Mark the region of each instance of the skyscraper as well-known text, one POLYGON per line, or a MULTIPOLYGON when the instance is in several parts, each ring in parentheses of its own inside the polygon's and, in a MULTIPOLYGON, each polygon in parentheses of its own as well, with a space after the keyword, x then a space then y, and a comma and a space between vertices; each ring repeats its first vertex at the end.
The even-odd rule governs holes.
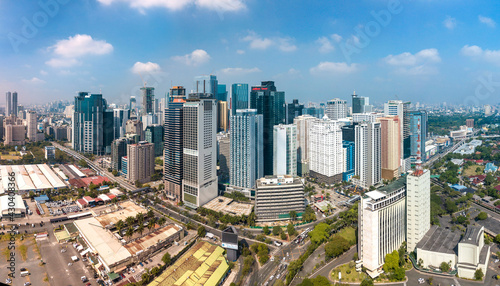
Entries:
POLYGON ((382 178, 387 180, 391 180, 396 177, 399 177, 400 159, 401 158, 400 154, 401 150, 400 145, 401 145, 400 126, 400 121, 398 116, 389 116, 376 119, 381 123, 381 158, 382 178))
POLYGON ((248 84, 238 83, 236 83, 231 85, 231 111, 232 111, 231 115, 236 115, 236 110, 239 109, 248 109, 249 107, 249 97, 248 84))
POLYGON ((327 115, 329 119, 336 120, 342 118, 346 118, 347 116, 347 102, 338 98, 335 98, 327 102, 325 114, 327 115))
POLYGON ((228 105, 226 101, 219 101, 218 104, 218 132, 222 131, 227 132, 229 128, 229 112, 228 105))
POLYGON ((359 185, 364 188, 368 188, 381 182, 381 142, 380 123, 365 122, 355 125, 355 175, 359 177, 359 185))
POLYGON ((165 109, 164 132, 164 182, 167 198, 175 202, 179 202, 182 197, 183 162, 183 107, 185 102, 185 89, 181 86, 173 86, 167 100, 167 108, 165 109))
POLYGON ((297 176, 297 138, 296 136, 297 130, 296 126, 292 124, 286 125, 279 124, 279 125, 274 126, 274 140, 273 157, 274 161, 273 166, 273 172, 275 176, 282 175, 297 176))
POLYGON ((30 142, 32 142, 36 141, 37 125, 37 116, 35 111, 28 111, 27 116, 26 123, 27 121, 27 136, 30 142))
POLYGON ((363 97, 355 94, 355 91, 352 96, 352 114, 359 113, 368 113, 372 112, 372 107, 369 103, 369 98, 367 97, 363 97))
POLYGON ((323 119, 317 119, 311 123, 309 134, 309 172, 311 177, 315 178, 319 181, 328 184, 334 184, 342 181, 343 173, 345 170, 345 154, 342 145, 342 136, 341 125, 343 124, 336 120, 328 119, 326 115, 323 119))
POLYGON ((212 94, 190 94, 183 108, 183 169, 182 194, 184 203, 188 206, 193 208, 197 208, 207 203, 218 195, 218 182, 216 172, 217 150, 216 140, 217 116, 217 104, 212 94))
POLYGON ((343 181, 350 181, 355 172, 355 143, 351 141, 348 141, 344 140, 342 144, 343 150, 345 153, 345 170, 342 177, 343 181))
POLYGON ((294 124, 297 128, 297 171, 300 176, 304 176, 309 173, 309 135, 311 127, 313 123, 317 118, 310 115, 302 115, 294 118, 294 124))
POLYGON ((204 76, 199 76, 195 77, 195 93, 200 94, 211 94, 212 98, 216 98, 218 94, 218 81, 216 76, 214 75, 202 75, 204 76))
POLYGON ((111 167, 113 170, 120 171, 122 170, 122 157, 127 156, 127 145, 133 143, 131 138, 121 138, 114 140, 111 145, 111 167))
POLYGON ((422 162, 426 159, 425 143, 427 139, 428 127, 427 120, 428 122, 428 116, 426 110, 420 110, 418 111, 410 111, 409 113, 410 125, 409 129, 410 151, 411 159, 413 162, 417 161, 418 156, 422 162))
POLYGON ((145 183, 151 181, 151 176, 154 172, 154 162, 155 158, 154 153, 154 144, 142 141, 137 144, 131 144, 127 145, 127 179, 132 182, 138 181, 141 183, 145 183))
POLYGON ((391 100, 384 104, 384 115, 387 116, 391 115, 394 116, 398 116, 401 121, 400 127, 401 139, 401 169, 402 173, 406 172, 410 169, 411 165, 410 158, 411 152, 410 147, 411 149, 410 137, 410 133, 409 122, 410 124, 409 112, 410 102, 404 102, 400 100, 391 100))
POLYGON ((18 110, 19 112, 18 105, 18 94, 17 92, 13 92, 12 95, 11 112, 11 114, 15 114, 13 115, 18 116, 18 110))
POLYGON ((266 159, 264 163, 264 175, 273 175, 273 129, 275 125, 281 124, 285 123, 285 92, 277 91, 273 81, 266 81, 261 82, 261 86, 256 86, 252 87, 250 95, 250 109, 257 109, 257 113, 263 115, 263 123, 264 121, 263 132, 264 156, 266 159))
POLYGON ((137 112, 137 104, 135 96, 131 96, 130 99, 129 107, 131 114, 136 114, 137 112))
POLYGON ((217 92, 215 96, 218 102, 219 101, 226 101, 227 103, 227 95, 228 93, 226 89, 226 85, 224 84, 218 84, 217 87, 217 92))
POLYGON ((255 188, 255 181, 263 176, 263 115, 257 114, 257 110, 247 109, 238 109, 235 114, 231 116, 230 123, 231 127, 230 142, 230 185, 238 187, 251 189, 255 188))
POLYGON ((77 96, 75 96, 75 105, 72 123, 73 134, 72 139, 73 149, 79 152, 87 153, 91 153, 99 155, 104 155, 106 147, 110 147, 112 141, 113 129, 113 113, 105 111, 107 106, 106 101, 102 98, 102 94, 90 94, 87 92, 79 92, 77 96))
POLYGON ((430 228, 430 200, 431 202, 430 193, 430 171, 417 168, 414 172, 407 175, 407 203, 406 201, 407 209, 407 248, 408 252, 414 251, 417 244, 424 236, 430 228))
POLYGON ((116 108, 114 109, 113 110, 113 131, 114 139, 117 139, 125 136, 126 124, 130 117, 130 110, 116 108))
POLYGON ((154 87, 149 87, 143 86, 145 87, 140 88, 141 92, 141 96, 142 106, 141 105, 142 110, 141 114, 144 115, 151 114, 149 113, 154 114, 154 87))
POLYGON ((12 113, 12 96, 11 92, 6 92, 6 106, 5 113, 6 117, 11 115, 12 113))
POLYGON ((218 166, 219 166, 217 173, 219 183, 228 184, 230 179, 230 134, 223 132, 217 134, 216 139, 217 137, 217 148, 218 152, 217 157, 218 166))
POLYGON ((292 103, 288 103, 287 105, 286 114, 286 124, 291 124, 293 123, 295 118, 302 115, 304 107, 304 105, 299 103, 298 100, 299 99, 293 99, 292 103))
POLYGON ((163 152, 163 138, 164 134, 163 126, 156 124, 154 125, 150 125, 146 127, 145 134, 145 141, 149 142, 154 144, 154 156, 157 157, 162 156, 163 152))

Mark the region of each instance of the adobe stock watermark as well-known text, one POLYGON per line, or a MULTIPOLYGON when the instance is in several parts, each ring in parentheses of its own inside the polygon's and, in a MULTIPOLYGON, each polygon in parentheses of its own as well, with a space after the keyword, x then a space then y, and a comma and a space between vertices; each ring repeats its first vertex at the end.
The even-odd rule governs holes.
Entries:
POLYGON ((377 12, 373 10, 370 13, 374 19, 361 27, 357 25, 354 29, 353 37, 342 41, 339 45, 347 63, 351 63, 351 57, 354 53, 358 54, 371 43, 371 40, 376 37, 382 32, 382 28, 387 27, 391 22, 394 15, 398 15, 404 10, 399 0, 390 0, 386 8, 377 12))
POLYGON ((35 37, 38 33, 39 29, 45 27, 48 23, 50 18, 54 18, 59 12, 61 6, 66 4, 71 0, 41 0, 37 2, 37 3, 40 8, 41 9, 36 12, 29 18, 25 17, 21 17, 22 25, 19 35, 13 32, 8 33, 7 36, 13 49, 15 53, 19 53, 19 47, 23 44, 27 44, 29 40, 35 37))
MULTIPOLYGON (((13 226, 8 232, 9 236, 8 250, 10 250, 7 261, 7 268, 10 272, 9 271, 8 277, 15 278, 16 264, 16 255, 15 251, 16 239, 16 233, 13 226)), ((14 221, 16 204, 15 203, 15 173, 11 171, 8 175, 8 216, 10 221, 12 222, 14 221)))
POLYGON ((475 89, 474 96, 469 96, 465 98, 464 103, 465 106, 481 106, 481 101, 485 101, 489 99, 496 93, 500 93, 500 80, 494 81, 492 72, 477 77, 478 84, 475 89))

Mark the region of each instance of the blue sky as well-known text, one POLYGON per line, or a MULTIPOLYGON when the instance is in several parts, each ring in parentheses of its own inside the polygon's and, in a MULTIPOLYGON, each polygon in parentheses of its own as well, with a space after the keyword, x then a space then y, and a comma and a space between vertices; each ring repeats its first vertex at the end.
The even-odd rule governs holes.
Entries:
POLYGON ((278 89, 285 91, 287 101, 297 98, 302 102, 321 102, 337 97, 348 100, 354 89, 359 95, 368 96, 373 104, 396 98, 424 103, 450 102, 460 104, 497 104, 500 93, 500 42, 499 37, 500 1, 434 0, 297 1, 267 0, 43 0, 0 0, 0 92, 18 91, 20 104, 41 103, 57 99, 71 100, 77 91, 102 92, 109 102, 126 103, 131 95, 137 95, 143 79, 156 88, 156 96, 163 96, 171 85, 184 85, 188 90, 192 89, 194 75, 216 74, 220 83, 230 84, 240 82, 256 85, 265 80, 274 80, 278 89))

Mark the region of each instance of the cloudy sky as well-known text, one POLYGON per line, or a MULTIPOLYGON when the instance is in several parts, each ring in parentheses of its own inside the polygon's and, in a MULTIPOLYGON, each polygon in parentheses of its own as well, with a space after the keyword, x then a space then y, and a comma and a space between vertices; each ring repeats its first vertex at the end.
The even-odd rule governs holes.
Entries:
MULTIPOLYGON (((472 104, 498 103, 500 94, 500 1, 439 0, 362 0, 358 1, 292 0, 40 0, 0 0, 0 92, 18 91, 20 104, 41 103, 57 99, 71 100, 77 91, 102 92, 109 102, 126 103, 131 95, 137 95, 144 81, 155 87, 157 96, 163 96, 172 85, 183 85, 189 90, 193 88, 193 79, 195 75, 216 74, 220 82, 229 85, 238 82, 256 85, 265 80, 274 80, 278 89, 285 91, 287 101, 297 98, 302 102, 320 102, 337 97, 348 100, 354 89, 360 95, 369 96, 372 103, 380 103, 396 97, 414 102, 472 104)), ((0 105, 5 105, 1 96, 0 105)))

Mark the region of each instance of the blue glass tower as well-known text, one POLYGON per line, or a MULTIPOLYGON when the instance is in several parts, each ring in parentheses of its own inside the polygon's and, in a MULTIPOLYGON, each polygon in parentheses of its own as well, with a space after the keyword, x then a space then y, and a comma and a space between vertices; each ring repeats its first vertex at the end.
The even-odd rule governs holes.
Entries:
POLYGON ((248 84, 238 83, 234 83, 236 84, 232 84, 231 91, 231 111, 232 111, 231 115, 236 115, 236 110, 239 109, 248 109, 249 107, 249 93, 248 84))
POLYGON ((409 134, 410 146, 411 158, 412 162, 416 161, 419 156, 421 159, 421 161, 425 161, 425 143, 427 138, 428 128, 427 124, 428 118, 427 112, 424 110, 417 111, 409 111, 409 117, 410 125, 409 129, 410 136, 409 134), (420 151, 420 154, 417 152, 420 151))

